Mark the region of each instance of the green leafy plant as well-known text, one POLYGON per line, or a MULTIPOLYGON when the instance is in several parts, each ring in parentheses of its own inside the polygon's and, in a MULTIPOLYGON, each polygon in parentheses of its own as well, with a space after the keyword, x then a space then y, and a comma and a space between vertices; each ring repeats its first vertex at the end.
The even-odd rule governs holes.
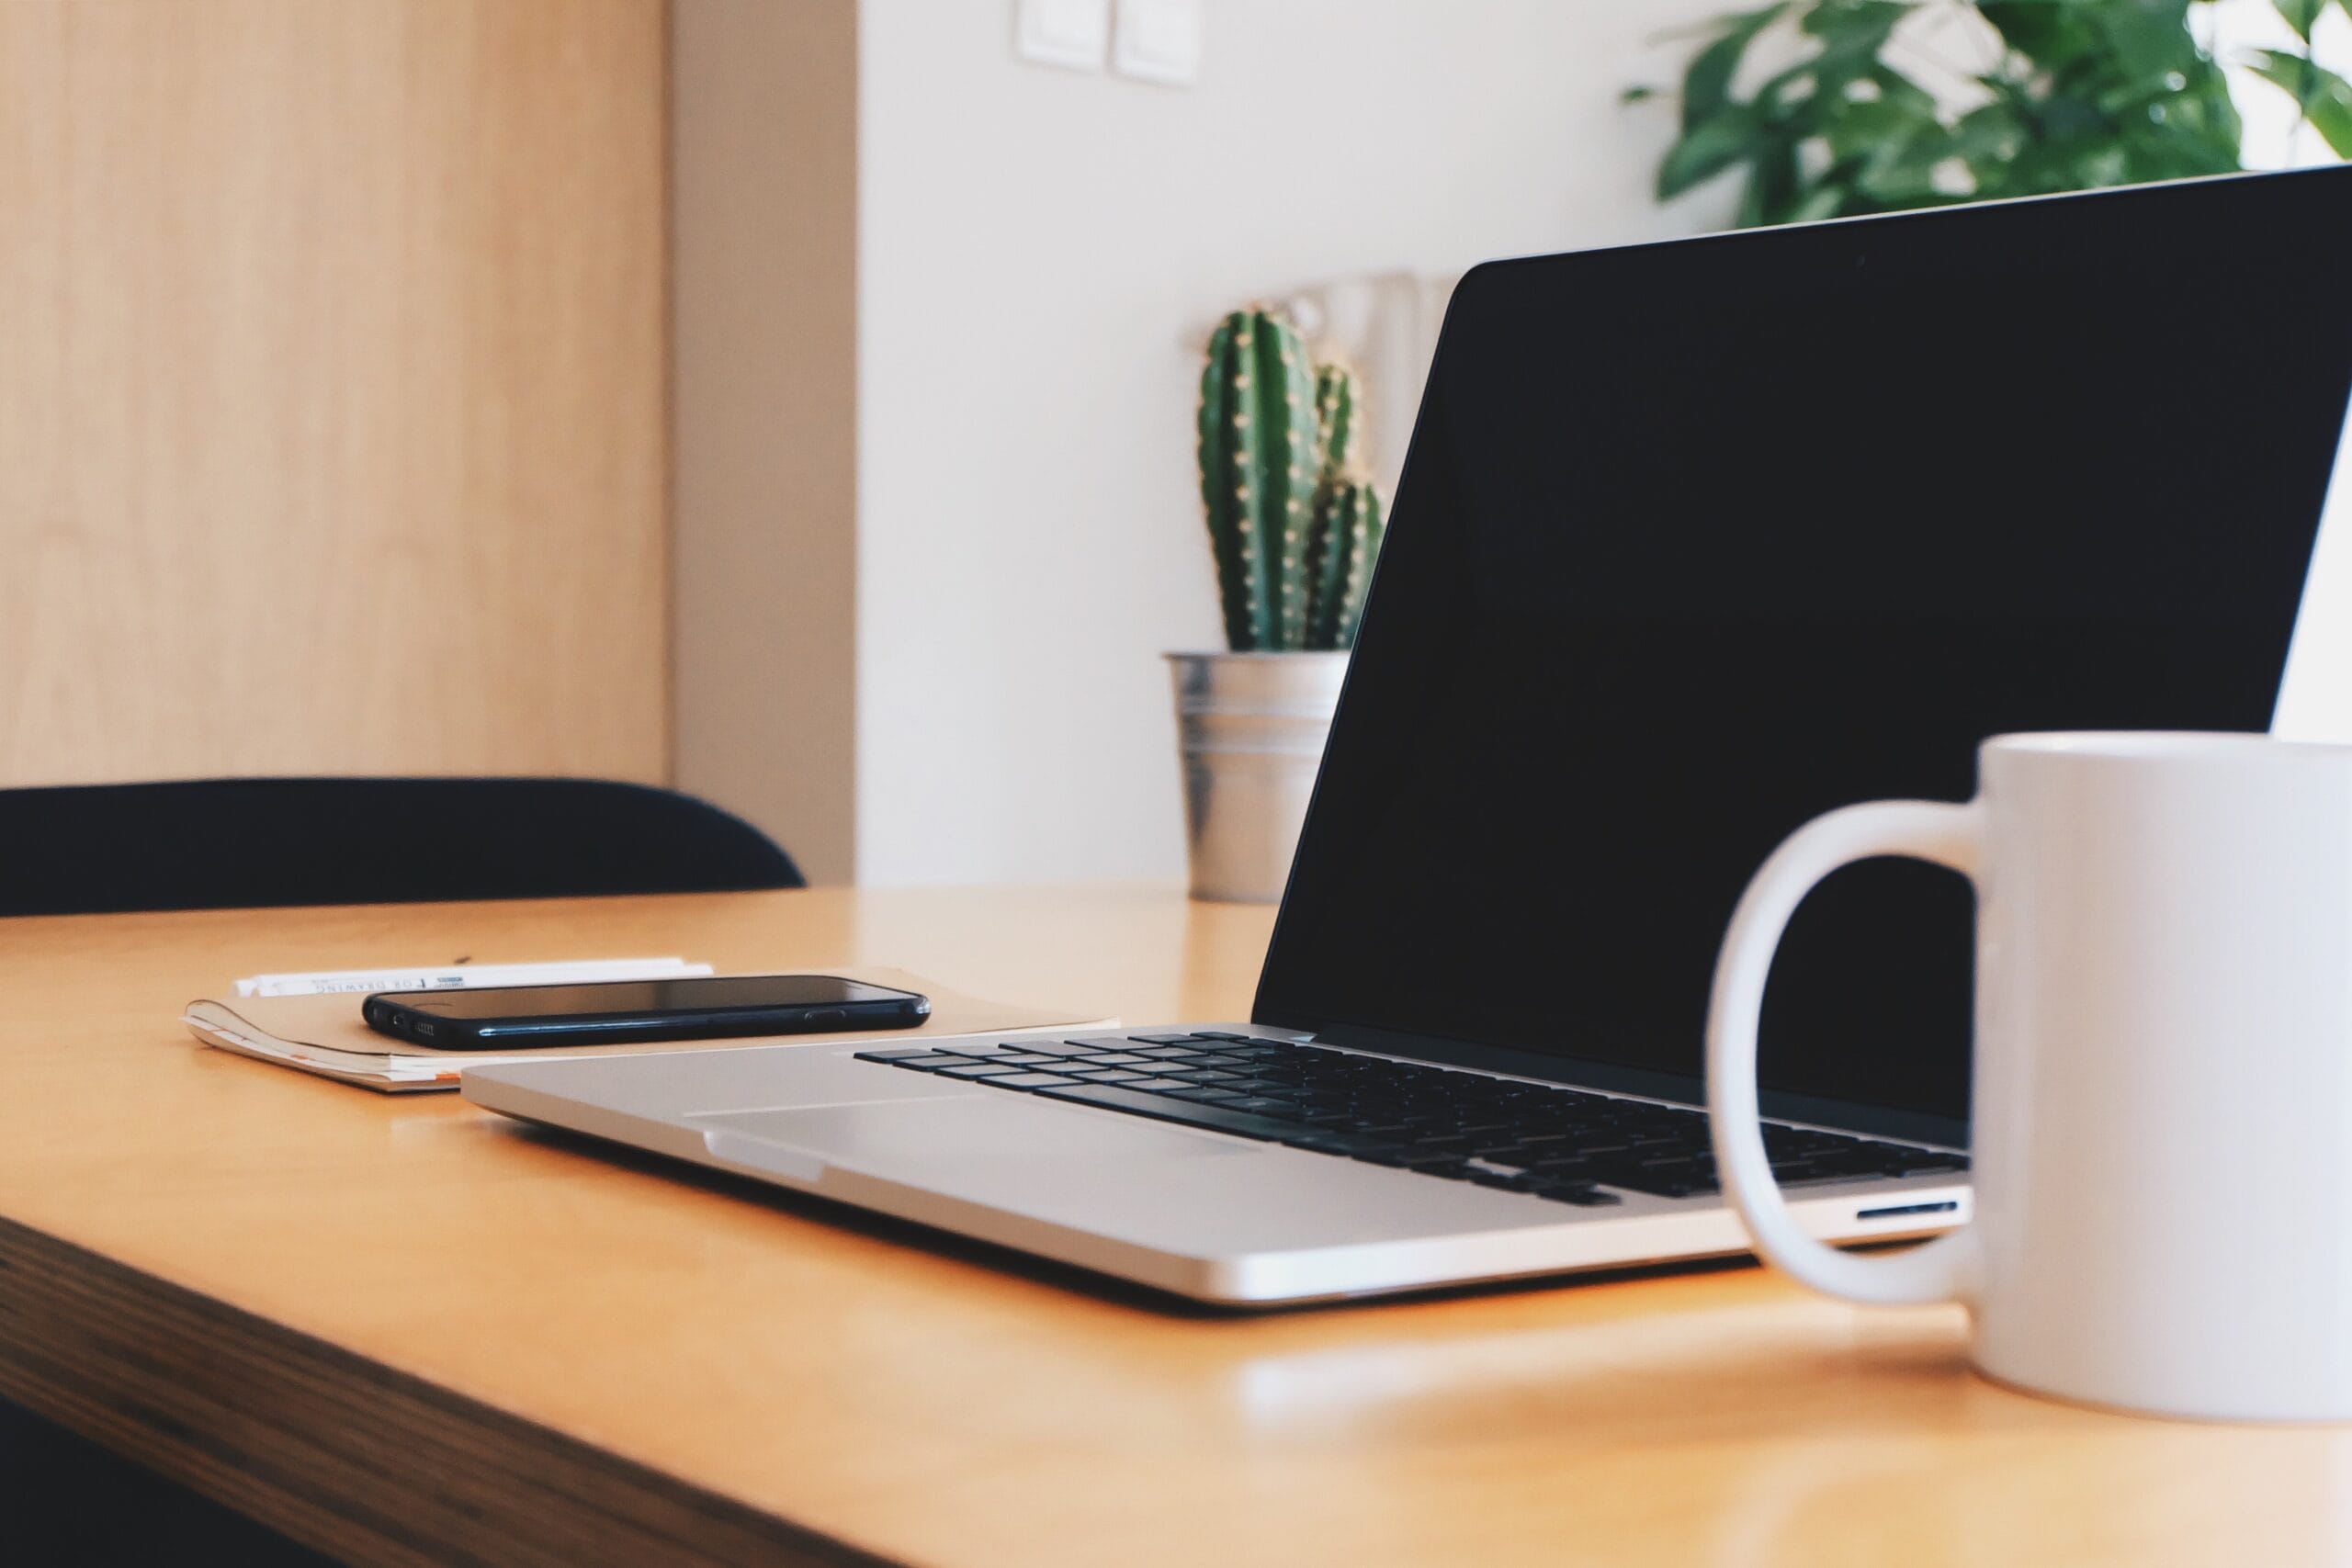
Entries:
POLYGON ((1314 367, 1302 338, 1289 323, 1270 310, 1252 309, 1228 314, 1211 337, 1201 385, 1198 453, 1204 513, 1216 558, 1228 645, 1234 651, 1346 649, 1351 645, 1384 528, 1380 497, 1363 470, 1359 423, 1361 388, 1352 373, 1337 366, 1314 367))
MULTIPOLYGON (((2241 63, 2293 96, 2304 120, 2339 157, 2352 157, 2352 85, 2312 58, 2312 32, 2331 6, 2352 17, 2352 0, 2272 0, 2301 47, 2252 51, 2225 62, 2199 42, 2193 23, 2214 0, 1782 0, 1709 23, 1680 85, 1680 133, 1657 172, 1661 201, 1736 169, 1744 175, 1738 222, 1752 226, 2222 173, 2241 167, 2242 125, 2224 82, 2224 64, 2241 63), (1927 84, 1898 62, 1922 57, 1914 18, 1941 11, 1939 49, 1947 57, 1927 84), (1733 90, 1746 62, 1776 58, 1794 36, 1798 55, 1743 97, 1733 90)), ((1657 96, 1655 89, 1634 88, 1627 101, 1657 96)))

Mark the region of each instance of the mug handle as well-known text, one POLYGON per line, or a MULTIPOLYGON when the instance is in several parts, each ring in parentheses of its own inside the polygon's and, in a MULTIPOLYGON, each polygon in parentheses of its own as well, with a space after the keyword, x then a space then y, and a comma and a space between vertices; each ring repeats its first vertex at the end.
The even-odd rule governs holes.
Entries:
POLYGON ((1749 1230, 1758 1254, 1815 1291, 1857 1303, 1893 1305, 1968 1301, 1973 1292, 1975 1241, 1973 1228, 1962 1227, 1915 1248, 1875 1258, 1850 1254, 1815 1240, 1794 1220, 1773 1178, 1762 1139, 1757 1074, 1758 1027, 1766 978, 1787 921, 1810 889, 1832 872, 1857 860, 1901 855, 1945 866, 1975 880, 1982 862, 1983 830, 1979 806, 1894 800, 1844 807, 1817 818, 1789 837, 1761 865, 1736 907, 1723 944, 1713 981, 1707 1032, 1706 1081, 1713 1140, 1724 1187, 1749 1230))

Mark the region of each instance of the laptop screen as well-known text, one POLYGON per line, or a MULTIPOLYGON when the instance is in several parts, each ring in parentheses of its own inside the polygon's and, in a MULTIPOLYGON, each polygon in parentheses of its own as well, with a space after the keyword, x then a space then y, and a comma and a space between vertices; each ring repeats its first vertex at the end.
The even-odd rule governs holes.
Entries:
MULTIPOLYGON (((1455 1043, 1559 1061, 1562 1073, 1697 1100, 1706 1000, 1717 945, 1746 880, 1778 840, 1818 812, 1874 797, 1968 798, 1979 739, 2007 730, 2132 728, 2263 730, 2269 723, 2352 383, 2352 294, 2335 263, 2352 241, 2352 171, 2327 171, 2126 191, 1493 264, 1465 277, 1449 311, 1366 615, 1258 997, 1257 1021, 1408 1048, 1455 1043)), ((1836 873, 1799 910, 1779 955, 1763 1010, 1762 1082, 1780 1113, 1962 1130, 1967 1111, 1973 897, 1962 877, 1912 862, 1877 861, 1836 873)))

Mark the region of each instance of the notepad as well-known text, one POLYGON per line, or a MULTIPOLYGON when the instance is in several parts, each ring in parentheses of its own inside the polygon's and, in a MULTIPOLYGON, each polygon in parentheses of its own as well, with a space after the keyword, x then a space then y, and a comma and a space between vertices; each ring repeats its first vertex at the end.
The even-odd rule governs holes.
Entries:
POLYGON ((430 965, 342 971, 274 974, 239 978, 233 983, 239 998, 340 993, 363 995, 382 992, 606 982, 707 976, 713 973, 711 964, 668 957, 566 961, 535 964, 430 965))
MULTIPOLYGON (((361 996, 389 987, 370 985, 359 989, 281 990, 225 999, 200 998, 188 1004, 181 1020, 199 1042, 225 1051, 383 1092, 452 1090, 467 1066, 566 1057, 723 1049, 726 1040, 697 1040, 598 1046, 567 1046, 524 1052, 429 1051, 402 1043, 370 1030, 360 1017, 361 996)), ((956 993, 906 972, 888 967, 845 966, 820 971, 929 997, 933 1011, 924 1025, 913 1030, 750 1037, 735 1043, 768 1045, 863 1042, 975 1032, 1014 1036, 1116 1027, 1117 1020, 982 999, 956 993)), ((328 976, 257 976, 254 979, 283 982, 398 973, 354 971, 328 976)), ((491 970, 484 966, 465 971, 472 985, 491 970)), ((710 973, 708 964, 671 972, 710 973)), ((683 960, 600 962, 683 964, 683 960)), ((600 974, 596 978, 650 977, 600 974)))

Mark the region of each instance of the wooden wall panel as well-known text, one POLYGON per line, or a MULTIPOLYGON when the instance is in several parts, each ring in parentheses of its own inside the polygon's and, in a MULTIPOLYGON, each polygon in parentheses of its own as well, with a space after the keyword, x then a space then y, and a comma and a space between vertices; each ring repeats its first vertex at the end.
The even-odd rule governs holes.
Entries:
POLYGON ((666 14, 662 0, 13 0, 0 6, 0 785, 226 773, 544 772, 662 780, 668 753, 664 244, 666 14))

